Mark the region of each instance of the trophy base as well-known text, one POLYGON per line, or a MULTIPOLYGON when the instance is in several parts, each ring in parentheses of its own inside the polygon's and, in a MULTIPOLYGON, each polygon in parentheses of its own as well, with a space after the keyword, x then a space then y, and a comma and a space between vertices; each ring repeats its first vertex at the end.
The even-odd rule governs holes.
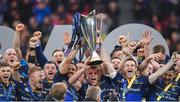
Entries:
POLYGON ((92 66, 93 65, 98 65, 104 62, 101 60, 95 60, 97 61, 93 61, 88 64, 88 65, 92 66))
POLYGON ((100 58, 100 57, 97 53, 96 51, 92 51, 92 54, 91 59, 88 65, 92 65, 90 66, 94 65, 98 65, 102 63, 103 62, 100 58))

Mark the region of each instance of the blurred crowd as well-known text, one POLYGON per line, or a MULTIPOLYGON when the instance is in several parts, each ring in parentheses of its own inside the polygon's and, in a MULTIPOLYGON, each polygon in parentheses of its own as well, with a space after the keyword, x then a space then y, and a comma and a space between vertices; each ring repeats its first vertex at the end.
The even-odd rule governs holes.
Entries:
MULTIPOLYGON (((22 38, 22 47, 27 46, 26 44, 30 36, 33 32, 38 30, 42 32, 43 34, 42 40, 42 44, 43 48, 44 48, 47 41, 52 30, 54 25, 68 24, 72 24, 72 20, 73 14, 77 11, 83 14, 87 14, 95 8, 97 14, 102 13, 106 15, 106 19, 104 21, 104 29, 105 33, 112 31, 116 27, 120 26, 120 20, 119 18, 121 14, 121 7, 118 6, 119 3, 124 3, 117 0, 0 0, 0 24, 14 28, 17 23, 20 22, 24 23, 26 32, 22 38)), ((133 7, 132 11, 134 19, 134 23, 142 23, 151 26, 161 33, 166 40, 169 46, 171 53, 176 50, 180 50, 179 31, 180 2, 177 0, 134 0, 132 5, 133 7), (177 46, 170 46, 174 44, 177 46)))
POLYGON ((87 14, 94 9, 96 9, 96 13, 105 13, 108 15, 107 18, 109 21, 108 25, 112 25, 111 29, 112 29, 118 26, 118 20, 119 10, 117 5, 117 1, 113 0, 112 1, 106 0, 1 0, 0 3, 0 24, 6 26, 8 26, 14 28, 17 23, 21 22, 25 24, 26 35, 25 33, 21 40, 25 43, 21 46, 25 46, 27 40, 32 33, 38 30, 42 32, 43 34, 42 39, 42 45, 44 49, 44 47, 50 34, 52 30, 54 25, 57 25, 72 24, 72 18, 74 13, 78 11, 82 14, 87 14))
POLYGON ((134 9, 133 7, 134 18, 136 22, 145 24, 150 26, 154 28, 161 33, 166 40, 171 52, 171 53, 176 50, 180 50, 180 1, 178 0, 135 0, 134 5, 135 3, 134 9), (176 46, 171 46, 174 45, 176 46))

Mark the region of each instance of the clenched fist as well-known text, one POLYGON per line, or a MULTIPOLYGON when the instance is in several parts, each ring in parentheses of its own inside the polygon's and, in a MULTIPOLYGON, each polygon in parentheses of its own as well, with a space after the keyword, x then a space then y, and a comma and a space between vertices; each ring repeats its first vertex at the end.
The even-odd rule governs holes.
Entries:
POLYGON ((24 29, 24 24, 20 23, 18 25, 17 23, 15 30, 18 32, 22 32, 24 29))
POLYGON ((137 47, 137 43, 133 41, 128 43, 128 47, 131 51, 132 49, 132 53, 137 47))
POLYGON ((118 39, 118 43, 123 47, 126 47, 128 43, 128 40, 126 36, 120 35, 118 39))
POLYGON ((35 45, 41 41, 36 37, 31 37, 29 41, 29 47, 34 48, 35 48, 35 45))
POLYGON ((33 33, 33 36, 39 39, 42 37, 42 32, 38 31, 37 31, 33 33))
POLYGON ((13 68, 15 71, 19 69, 21 65, 20 62, 15 62, 13 66, 13 68))

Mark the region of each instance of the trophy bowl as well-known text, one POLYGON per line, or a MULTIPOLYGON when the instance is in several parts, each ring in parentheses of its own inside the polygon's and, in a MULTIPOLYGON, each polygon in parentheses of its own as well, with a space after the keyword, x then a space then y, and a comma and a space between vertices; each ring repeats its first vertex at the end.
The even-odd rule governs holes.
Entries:
POLYGON ((86 46, 89 48, 91 54, 90 55, 90 63, 87 65, 98 65, 102 63, 103 61, 101 60, 99 55, 97 54, 96 49, 96 40, 97 36, 96 23, 96 19, 95 10, 94 10, 87 15, 88 16, 84 15, 81 15, 80 22, 81 33, 85 41, 86 46))

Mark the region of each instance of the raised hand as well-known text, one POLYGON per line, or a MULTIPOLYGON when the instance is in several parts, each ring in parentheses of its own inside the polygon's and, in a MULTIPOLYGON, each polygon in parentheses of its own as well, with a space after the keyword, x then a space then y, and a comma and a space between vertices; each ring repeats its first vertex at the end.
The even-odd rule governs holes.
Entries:
POLYGON ((118 43, 123 47, 126 47, 128 43, 128 40, 126 36, 120 35, 118 39, 118 43))
POLYGON ((177 61, 180 59, 180 54, 179 54, 176 52, 174 52, 171 57, 171 59, 175 64, 176 62, 177 61))
POLYGON ((143 45, 149 45, 153 38, 152 36, 152 32, 148 30, 144 32, 142 42, 143 45))
POLYGON ((38 31, 37 31, 33 33, 33 36, 39 39, 42 37, 42 32, 38 31))
POLYGON ((31 37, 29 41, 29 47, 34 48, 35 48, 35 45, 41 41, 36 37, 31 37))
POLYGON ((151 65, 152 64, 154 71, 158 71, 157 70, 162 67, 161 66, 159 63, 152 59, 153 60, 150 60, 151 65))
POLYGON ((122 49, 122 52, 127 55, 130 55, 131 54, 131 50, 127 47, 126 47, 122 49))
POLYGON ((63 37, 64 43, 64 44, 68 46, 70 44, 71 40, 70 34, 67 32, 65 32, 63 37))
POLYGON ((18 32, 22 33, 24 29, 24 24, 20 23, 18 25, 17 23, 15 30, 18 32))
POLYGON ((90 57, 91 56, 87 57, 84 64, 87 65, 90 63, 90 57))
POLYGON ((133 41, 128 43, 128 47, 131 51, 132 53, 137 47, 137 43, 133 41))
POLYGON ((137 43, 133 41, 131 42, 129 42, 126 48, 125 46, 122 50, 124 53, 124 54, 129 55, 133 53, 133 52, 137 47, 137 43))
POLYGON ((15 71, 19 69, 21 65, 20 62, 15 62, 13 66, 13 68, 15 71))

